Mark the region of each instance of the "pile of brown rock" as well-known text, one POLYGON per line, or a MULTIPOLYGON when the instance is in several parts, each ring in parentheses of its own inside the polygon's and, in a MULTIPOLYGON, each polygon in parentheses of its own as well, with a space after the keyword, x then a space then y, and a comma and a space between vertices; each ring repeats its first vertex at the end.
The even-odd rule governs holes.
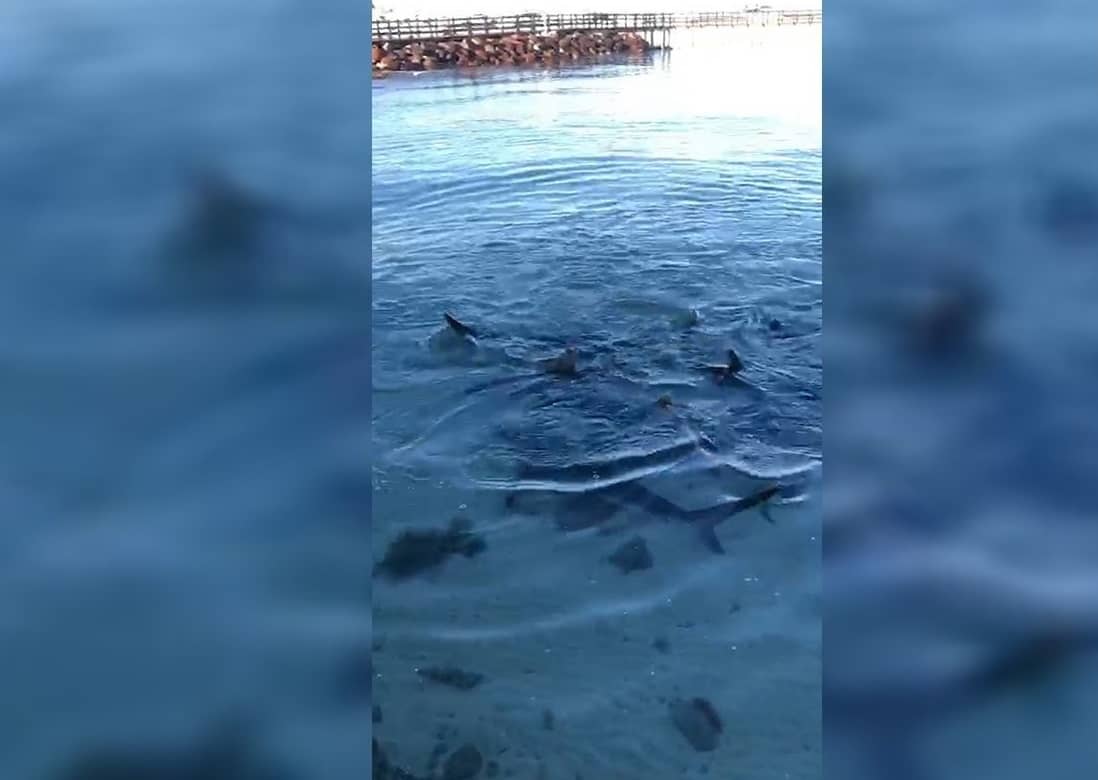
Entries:
POLYGON ((452 41, 429 41, 396 45, 376 42, 371 49, 374 75, 382 75, 394 71, 418 71, 457 67, 528 65, 542 64, 552 66, 616 54, 644 54, 651 46, 641 35, 631 32, 594 31, 543 35, 519 33, 502 36, 471 37, 452 41))

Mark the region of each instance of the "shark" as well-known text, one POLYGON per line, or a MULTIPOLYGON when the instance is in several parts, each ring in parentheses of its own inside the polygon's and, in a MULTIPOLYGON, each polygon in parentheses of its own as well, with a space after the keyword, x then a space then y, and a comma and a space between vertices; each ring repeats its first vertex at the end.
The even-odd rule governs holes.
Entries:
MULTIPOLYGON (((508 507, 550 512, 563 531, 601 526, 627 506, 654 517, 691 526, 706 549, 718 555, 726 552, 716 532, 727 519, 757 509, 768 522, 774 523, 769 507, 787 489, 778 484, 756 484, 745 494, 701 509, 687 509, 645 484, 647 478, 666 472, 700 451, 704 465, 700 469, 720 477, 729 466, 716 457, 716 465, 704 456, 718 455, 715 443, 688 427, 687 436, 680 430, 675 440, 647 452, 623 454, 566 464, 540 463, 528 460, 531 450, 542 450, 544 431, 535 426, 532 440, 509 434, 510 443, 528 456, 517 455, 513 480, 508 481, 508 507)), ((536 360, 508 361, 527 370, 484 382, 464 391, 470 395, 501 385, 525 382, 511 397, 544 396, 544 400, 533 408, 572 407, 577 403, 596 417, 615 420, 619 426, 629 427, 634 423, 645 424, 651 409, 632 407, 603 392, 607 380, 629 383, 629 379, 577 364, 577 350, 569 345, 560 356, 536 360)), ((450 312, 443 313, 444 326, 436 336, 479 350, 479 340, 485 335, 450 312)), ((734 350, 728 350, 726 364, 704 367, 719 382, 742 382, 738 375, 744 364, 734 350)), ((657 402, 651 408, 667 409, 669 404, 657 402)))
POLYGON ((757 508, 769 524, 775 522, 770 510, 772 503, 784 494, 785 488, 778 484, 766 484, 741 497, 730 499, 699 509, 686 509, 644 484, 645 479, 673 466, 676 458, 681 459, 692 452, 712 445, 688 442, 669 447, 652 454, 554 467, 525 464, 519 469, 519 483, 533 486, 512 491, 507 498, 508 507, 547 510, 554 515, 559 529, 570 531, 603 526, 623 508, 632 507, 650 516, 668 521, 676 521, 691 526, 704 546, 714 554, 726 554, 717 533, 719 526, 731 518, 757 508), (599 480, 579 481, 577 476, 599 474, 599 480))

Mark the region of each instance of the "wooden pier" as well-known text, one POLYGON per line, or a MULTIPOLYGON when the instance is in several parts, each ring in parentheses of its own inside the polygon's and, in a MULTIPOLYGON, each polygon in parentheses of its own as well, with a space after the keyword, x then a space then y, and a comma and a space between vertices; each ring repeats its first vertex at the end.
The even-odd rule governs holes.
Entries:
POLYGON ((678 14, 674 16, 674 27, 691 29, 715 27, 734 27, 798 25, 822 24, 822 10, 768 10, 762 11, 719 12, 708 13, 678 14))
POLYGON ((477 36, 491 36, 521 33, 538 34, 543 30, 543 14, 520 14, 499 17, 477 16, 454 18, 408 19, 374 19, 372 23, 372 39, 375 44, 384 42, 395 44, 411 42, 456 40, 477 36))
POLYGON ((669 45, 671 33, 674 29, 799 25, 822 24, 822 12, 817 10, 769 10, 698 13, 646 13, 522 14, 502 16, 476 16, 423 19, 374 19, 372 25, 372 39, 374 43, 401 44, 414 42, 459 40, 476 36, 504 36, 514 34, 544 35, 554 33, 605 31, 639 33, 654 47, 663 48, 669 45))

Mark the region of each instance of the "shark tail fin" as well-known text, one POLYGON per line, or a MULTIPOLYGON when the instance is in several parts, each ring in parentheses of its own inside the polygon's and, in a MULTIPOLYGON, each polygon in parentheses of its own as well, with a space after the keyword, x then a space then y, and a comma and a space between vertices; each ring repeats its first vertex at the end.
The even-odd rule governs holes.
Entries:
POLYGON ((699 536, 704 545, 712 552, 716 554, 725 554, 725 550, 716 534, 716 527, 717 523, 709 520, 698 521, 697 526, 699 536))
POLYGON ((777 486, 770 486, 742 499, 734 500, 718 506, 689 513, 705 546, 714 553, 721 554, 725 552, 716 534, 716 527, 728 518, 758 506, 768 522, 774 523, 766 502, 780 491, 777 486))

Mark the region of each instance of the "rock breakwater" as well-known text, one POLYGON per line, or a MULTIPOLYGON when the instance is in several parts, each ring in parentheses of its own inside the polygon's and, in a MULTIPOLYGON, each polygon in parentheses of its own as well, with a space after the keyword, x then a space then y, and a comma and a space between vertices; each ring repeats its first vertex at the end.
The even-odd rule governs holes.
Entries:
POLYGON ((372 47, 373 74, 381 77, 394 71, 418 71, 466 67, 532 65, 554 66, 615 55, 640 55, 652 48, 641 34, 630 32, 592 31, 542 35, 519 33, 497 36, 476 36, 455 40, 402 43, 374 43, 372 47))

